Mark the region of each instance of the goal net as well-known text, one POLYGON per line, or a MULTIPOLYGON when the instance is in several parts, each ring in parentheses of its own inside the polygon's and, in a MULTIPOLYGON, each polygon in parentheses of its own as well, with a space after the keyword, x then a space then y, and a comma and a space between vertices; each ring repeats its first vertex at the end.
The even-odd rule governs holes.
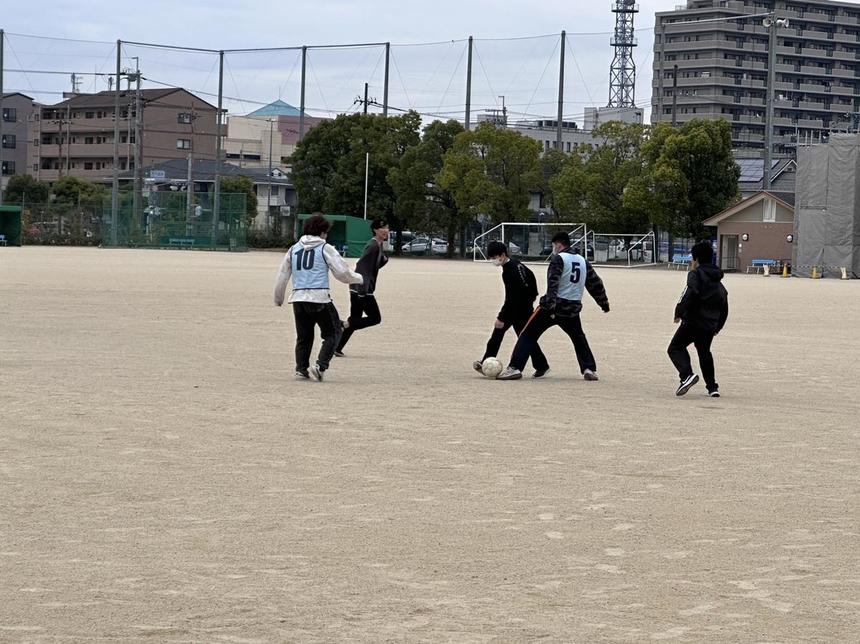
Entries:
POLYGON ((572 223, 534 223, 504 222, 475 237, 471 250, 474 261, 488 261, 487 248, 490 242, 499 241, 507 245, 509 255, 525 262, 540 262, 547 261, 552 252, 551 238, 558 232, 567 232, 575 248, 581 246, 589 234, 586 224, 572 223))

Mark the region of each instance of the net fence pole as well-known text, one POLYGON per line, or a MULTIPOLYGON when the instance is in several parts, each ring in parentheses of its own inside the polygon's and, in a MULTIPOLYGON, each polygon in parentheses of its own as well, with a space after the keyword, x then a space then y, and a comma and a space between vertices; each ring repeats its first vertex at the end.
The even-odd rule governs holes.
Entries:
POLYGON ((111 196, 111 243, 114 247, 118 244, 118 240, 119 180, 119 130, 120 108, 120 87, 122 44, 122 40, 117 40, 115 91, 114 118, 113 163, 112 191, 111 196))
POLYGON ((390 53, 390 42, 385 43, 385 55, 384 78, 383 103, 383 116, 388 116, 389 91, 389 75, 390 53))
POLYGON ((473 40, 473 36, 469 36, 468 41, 468 52, 467 61, 466 84, 465 109, 465 130, 470 130, 471 93, 472 77, 473 40))
POLYGON ((303 140, 305 125, 305 109, 306 87, 306 73, 307 51, 307 46, 302 46, 301 80, 300 97, 299 131, 298 136, 299 141, 303 140))
POLYGON ((212 234, 211 244, 214 250, 217 246, 218 223, 220 219, 220 214, 221 198, 220 192, 222 143, 221 139, 222 133, 223 87, 224 71, 224 51, 219 51, 219 70, 218 91, 216 121, 216 157, 214 179, 214 188, 213 211, 212 234))
POLYGON ((563 117, 564 97, 565 55, 566 31, 561 31, 561 42, 559 64, 558 106, 557 117, 557 122, 556 145, 558 150, 562 150, 562 125, 563 117))

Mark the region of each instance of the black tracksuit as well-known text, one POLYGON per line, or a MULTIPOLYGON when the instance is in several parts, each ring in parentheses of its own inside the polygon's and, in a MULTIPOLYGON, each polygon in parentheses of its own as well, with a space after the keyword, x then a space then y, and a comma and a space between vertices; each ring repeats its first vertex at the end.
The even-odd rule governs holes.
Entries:
MULTIPOLYGON (((502 265, 502 278, 505 289, 505 299, 502 307, 496 318, 504 324, 502 328, 494 328, 481 361, 489 357, 496 357, 501 346, 505 334, 509 328, 513 327, 515 332, 519 336, 533 312, 534 301, 538 294, 535 276, 529 268, 515 259, 509 259, 506 263, 502 265)), ((539 371, 548 369, 547 359, 536 342, 530 352, 533 367, 539 371)))
POLYGON ((343 332, 337 347, 337 351, 342 351, 355 331, 361 329, 380 324, 382 319, 380 311, 374 295, 379 269, 388 262, 388 257, 384 254, 381 242, 374 238, 368 242, 361 257, 356 264, 356 272, 362 275, 365 281, 360 285, 351 285, 350 290, 350 312, 348 320, 349 326, 343 332))
POLYGON ((709 392, 718 390, 718 384, 715 379, 714 361, 710 349, 714 336, 721 331, 728 317, 728 294, 721 281, 723 277, 722 270, 711 264, 697 266, 695 270, 688 272, 687 285, 675 309, 675 318, 680 318, 681 324, 671 341, 668 350, 669 356, 677 370, 682 381, 693 374, 690 357, 687 348, 692 342, 696 348, 703 377, 709 392))
MULTIPOLYGON (((514 349, 509 366, 522 371, 527 357, 541 335, 552 326, 559 326, 569 337, 573 343, 581 374, 586 370, 597 371, 596 362, 589 346, 581 324, 579 315, 583 304, 578 300, 569 300, 558 297, 559 282, 565 267, 561 257, 557 255, 551 259, 547 274, 547 293, 541 298, 539 306, 522 332, 514 349)), ((609 312, 609 301, 602 281, 589 262, 585 261, 586 267, 585 289, 595 300, 604 312, 609 312)), ((565 249, 564 253, 574 253, 573 249, 565 249)))

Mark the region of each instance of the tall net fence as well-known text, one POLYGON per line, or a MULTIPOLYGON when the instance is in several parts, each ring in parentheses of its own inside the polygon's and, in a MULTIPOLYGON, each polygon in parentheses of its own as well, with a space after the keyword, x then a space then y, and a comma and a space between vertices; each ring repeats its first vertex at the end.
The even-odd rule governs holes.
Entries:
MULTIPOLYGON (((220 66, 220 43, 171 43, 167 45, 126 41, 120 44, 120 66, 122 73, 140 70, 143 88, 182 87, 215 105, 220 90, 226 115, 246 115, 279 99, 298 108, 302 101, 303 55, 305 111, 309 117, 327 118, 364 109, 364 86, 367 82, 367 111, 382 112, 386 91, 389 115, 412 109, 420 113, 426 123, 435 119, 464 119, 470 42, 461 35, 447 41, 419 43, 308 44, 288 43, 279 48, 250 40, 243 49, 224 49, 223 71, 220 66)), ((612 13, 606 12, 605 29, 589 33, 567 32, 563 47, 560 33, 495 39, 476 37, 471 40, 471 120, 506 118, 511 125, 522 119, 556 119, 558 111, 559 62, 564 55, 563 119, 582 121, 587 107, 607 105, 609 90, 609 68, 614 52, 609 44, 614 26, 612 13)), ((24 92, 46 105, 61 101, 65 92, 95 93, 115 88, 117 41, 86 41, 6 32, 5 92, 24 92)), ((640 89, 637 105, 648 106, 653 48, 653 27, 642 20, 636 30, 640 44, 634 52, 640 89)))

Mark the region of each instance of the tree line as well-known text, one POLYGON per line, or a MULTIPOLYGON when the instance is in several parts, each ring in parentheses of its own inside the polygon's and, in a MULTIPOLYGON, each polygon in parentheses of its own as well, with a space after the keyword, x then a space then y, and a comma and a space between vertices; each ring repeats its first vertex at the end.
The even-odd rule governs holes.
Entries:
POLYGON ((467 132, 458 121, 433 121, 420 132, 420 117, 415 111, 392 117, 362 114, 342 115, 311 130, 298 145, 292 159, 292 180, 298 193, 300 210, 361 215, 364 207, 365 161, 369 152, 367 204, 368 217, 385 217, 395 230, 419 230, 447 236, 449 254, 454 253, 454 238, 480 215, 492 222, 528 221, 534 214, 528 205, 535 196, 552 220, 584 222, 592 229, 607 233, 640 233, 656 228, 679 236, 702 237, 702 222, 737 200, 739 170, 731 155, 731 130, 728 121, 692 120, 677 128, 665 123, 646 125, 607 122, 594 131, 594 144, 579 146, 569 154, 555 149, 544 151, 540 143, 512 130, 485 123, 467 132))

